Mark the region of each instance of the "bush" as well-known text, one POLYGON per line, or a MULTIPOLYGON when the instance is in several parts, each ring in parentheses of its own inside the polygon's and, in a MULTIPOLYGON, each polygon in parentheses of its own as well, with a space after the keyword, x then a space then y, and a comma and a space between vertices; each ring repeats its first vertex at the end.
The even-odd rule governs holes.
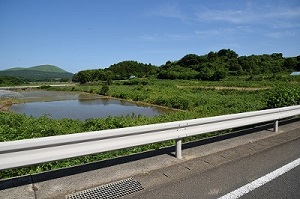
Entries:
POLYGON ((43 85, 39 88, 44 89, 48 89, 52 87, 49 85, 43 85))
POLYGON ((109 90, 109 86, 105 84, 105 85, 102 86, 100 93, 102 95, 107 95, 109 90))
POLYGON ((131 80, 124 81, 123 84, 124 85, 147 85, 149 82, 146 80, 135 79, 131 79, 131 80))
POLYGON ((156 98, 154 101, 155 104, 163 106, 167 106, 167 107, 179 109, 186 110, 190 107, 190 104, 188 99, 186 99, 179 97, 170 97, 164 98, 160 96, 161 97, 156 98))
POLYGON ((267 107, 265 108, 275 108, 289 106, 295 105, 299 105, 300 103, 300 89, 283 87, 277 87, 272 90, 272 91, 268 93, 267 100, 267 107))

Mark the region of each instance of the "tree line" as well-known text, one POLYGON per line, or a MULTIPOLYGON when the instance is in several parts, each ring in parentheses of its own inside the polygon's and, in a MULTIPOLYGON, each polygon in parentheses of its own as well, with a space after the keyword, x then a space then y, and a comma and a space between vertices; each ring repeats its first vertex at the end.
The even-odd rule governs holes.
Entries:
POLYGON ((73 75, 73 81, 83 83, 98 81, 106 81, 108 82, 112 80, 121 80, 128 79, 131 77, 137 77, 139 78, 153 76, 157 74, 158 68, 159 67, 149 64, 140 63, 136 61, 122 61, 122 62, 115 64, 112 65, 108 68, 102 69, 98 69, 84 70, 77 73, 73 75))
POLYGON ((11 86, 23 84, 27 83, 29 82, 21 78, 6 76, 0 76, 0 86, 11 86))
POLYGON ((177 61, 168 61, 164 64, 160 66, 156 66, 149 64, 140 63, 136 61, 123 61, 112 65, 104 69, 98 69, 84 70, 77 73, 73 76, 73 81, 83 83, 98 81, 124 80, 132 77, 149 77, 151 76, 160 79, 187 79, 185 80, 193 79, 217 81, 224 78, 229 75, 247 75, 272 74, 282 72, 300 71, 300 56, 294 57, 284 58, 282 53, 265 54, 261 55, 240 56, 234 51, 230 49, 222 49, 217 52, 210 52, 204 55, 188 54, 177 61))

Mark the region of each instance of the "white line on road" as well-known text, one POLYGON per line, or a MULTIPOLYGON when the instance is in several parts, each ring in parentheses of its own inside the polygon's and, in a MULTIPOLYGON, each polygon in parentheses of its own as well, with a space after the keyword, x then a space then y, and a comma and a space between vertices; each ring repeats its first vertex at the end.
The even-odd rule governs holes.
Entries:
POLYGON ((219 199, 236 199, 265 184, 285 173, 300 165, 300 158, 299 158, 291 162, 272 172, 266 175, 239 188, 223 196, 218 198, 219 199))

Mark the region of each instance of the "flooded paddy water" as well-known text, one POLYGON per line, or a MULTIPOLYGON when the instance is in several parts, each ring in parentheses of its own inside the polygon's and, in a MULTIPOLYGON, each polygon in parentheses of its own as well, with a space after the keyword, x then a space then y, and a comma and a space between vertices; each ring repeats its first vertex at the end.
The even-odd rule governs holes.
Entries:
POLYGON ((78 92, 47 91, 41 90, 17 91, 19 92, 7 91, 0 90, 0 98, 12 98, 16 99, 21 103, 14 104, 9 107, 9 110, 18 113, 36 117, 46 115, 52 118, 58 119, 67 118, 83 120, 91 118, 101 118, 111 116, 141 115, 146 116, 154 116, 162 114, 171 110, 169 110, 153 106, 147 106, 138 104, 131 102, 114 99, 101 98, 101 96, 93 94, 78 92))

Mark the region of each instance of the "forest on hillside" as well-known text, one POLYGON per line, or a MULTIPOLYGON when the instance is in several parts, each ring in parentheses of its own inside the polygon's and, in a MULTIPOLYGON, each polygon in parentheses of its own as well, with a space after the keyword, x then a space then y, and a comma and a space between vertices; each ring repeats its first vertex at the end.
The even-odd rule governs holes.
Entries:
POLYGON ((149 64, 140 63, 136 61, 123 61, 112 65, 104 69, 93 69, 80 71, 73 76, 73 81, 83 83, 98 81, 119 80, 124 80, 133 77, 154 77, 160 79, 180 79, 189 80, 194 79, 201 80, 218 81, 230 75, 232 76, 247 75, 274 74, 284 72, 300 71, 300 56, 287 58, 283 57, 282 53, 265 54, 261 55, 240 56, 234 51, 230 49, 222 49, 217 52, 210 52, 204 55, 188 54, 177 61, 168 61, 164 64, 160 66, 156 66, 149 64))
POLYGON ((24 84, 29 83, 25 80, 20 78, 7 76, 0 76, 0 86, 11 86, 24 84))
POLYGON ((72 78, 73 74, 69 73, 63 73, 49 72, 30 70, 20 70, 16 71, 0 71, 0 76, 5 77, 3 76, 10 77, 17 77, 15 78, 25 79, 25 80, 30 82, 47 81, 57 81, 57 79, 65 81, 67 81, 72 78))
POLYGON ((35 66, 28 68, 20 68, 22 67, 13 68, 1 71, 0 72, 0 76, 1 78, 6 80, 13 77, 16 80, 13 82, 5 81, 1 81, 3 85, 16 85, 17 80, 18 78, 20 82, 24 81, 29 82, 50 81, 58 81, 65 82, 71 80, 73 76, 73 74, 62 69, 56 66, 50 65, 38 65, 40 66, 35 66))

